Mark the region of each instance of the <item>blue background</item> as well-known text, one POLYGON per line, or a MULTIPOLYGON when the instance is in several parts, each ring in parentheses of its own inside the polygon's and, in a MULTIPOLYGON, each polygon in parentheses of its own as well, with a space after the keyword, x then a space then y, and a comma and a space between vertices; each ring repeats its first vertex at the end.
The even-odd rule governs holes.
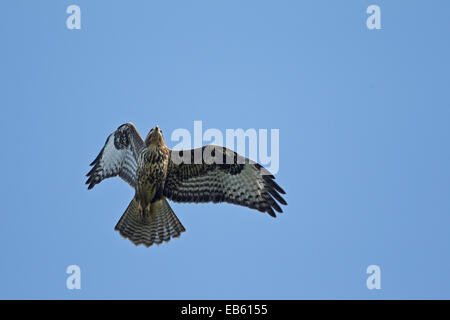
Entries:
POLYGON ((0 95, 2 139, 0 298, 57 298, 61 299, 122 298, 176 299, 249 298, 261 299, 338 298, 343 299, 450 298, 450 244, 449 59, 450 1, 235 1, 10 1, 0 3, 0 95), (276 179, 287 192, 285 212, 275 219, 245 208, 224 204, 171 204, 187 231, 180 238, 152 248, 136 247, 112 230, 133 196, 133 190, 118 178, 108 180, 87 192, 84 175, 110 133, 124 122, 133 121, 143 136, 157 123, 164 131, 167 144, 173 148, 169 133, 178 128, 193 130, 193 120, 203 120, 203 128, 280 128, 280 168, 276 179), (81 266, 82 290, 66 289, 66 267, 72 264, 81 266), (381 290, 366 289, 366 267, 372 264, 381 266, 381 290), (67 7, 72 4, 81 6, 82 30, 66 29, 67 7), (373 3, 381 7, 382 30, 368 30, 366 8, 373 3))

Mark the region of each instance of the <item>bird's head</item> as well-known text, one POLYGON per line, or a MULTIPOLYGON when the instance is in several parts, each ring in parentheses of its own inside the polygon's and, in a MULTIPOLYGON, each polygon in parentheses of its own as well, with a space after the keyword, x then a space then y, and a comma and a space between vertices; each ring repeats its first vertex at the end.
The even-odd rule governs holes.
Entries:
POLYGON ((145 141, 146 146, 151 146, 149 145, 156 146, 164 146, 165 144, 164 139, 162 134, 162 130, 157 126, 156 126, 152 129, 151 129, 146 138, 145 141))

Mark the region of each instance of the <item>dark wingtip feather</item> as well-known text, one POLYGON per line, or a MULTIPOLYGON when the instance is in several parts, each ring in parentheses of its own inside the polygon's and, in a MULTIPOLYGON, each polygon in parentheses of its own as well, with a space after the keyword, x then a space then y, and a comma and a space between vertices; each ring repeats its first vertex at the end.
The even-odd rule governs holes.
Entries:
POLYGON ((281 195, 275 190, 271 188, 269 188, 268 191, 270 195, 274 197, 277 201, 284 205, 287 205, 287 203, 281 195))
POLYGON ((278 188, 277 191, 281 193, 281 194, 285 194, 287 193, 283 190, 285 189, 283 189, 278 185, 277 184, 278 188))
POLYGON ((95 185, 95 182, 93 182, 93 177, 91 174, 85 183, 87 186, 88 184, 88 190, 92 189, 95 185))
POLYGON ((91 169, 86 175, 87 177, 92 176, 93 173, 96 168, 97 167, 95 167, 91 168, 91 169))
POLYGON ((283 212, 280 206, 274 201, 272 205, 272 206, 277 212, 281 213, 283 212))
POLYGON ((266 211, 269 215, 275 218, 276 218, 276 215, 272 208, 273 207, 269 207, 266 211))
POLYGON ((276 190, 282 194, 284 194, 286 193, 278 184, 274 179, 276 178, 273 176, 263 175, 263 179, 268 185, 276 190))
POLYGON ((282 194, 286 194, 286 193, 278 184, 278 183, 273 180, 271 180, 270 183, 270 185, 280 193, 282 194))
POLYGON ((287 194, 278 184, 275 180, 275 176, 268 170, 261 165, 256 163, 256 167, 259 171, 266 185, 266 191, 270 196, 271 201, 269 209, 265 210, 273 217, 276 217, 274 210, 274 208, 277 212, 282 213, 283 211, 280 206, 276 201, 283 205, 287 205, 287 202, 285 200, 280 194, 287 194))
POLYGON ((279 195, 278 196, 277 198, 276 196, 277 201, 281 203, 283 205, 287 205, 287 201, 279 195))

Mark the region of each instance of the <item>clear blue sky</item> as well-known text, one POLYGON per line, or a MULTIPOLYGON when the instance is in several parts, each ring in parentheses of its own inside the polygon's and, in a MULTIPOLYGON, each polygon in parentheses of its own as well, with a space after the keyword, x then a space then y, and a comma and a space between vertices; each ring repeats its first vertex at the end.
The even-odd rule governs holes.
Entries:
POLYGON ((234 1, 8 1, 0 2, 0 93, 2 140, 0 298, 39 298, 80 299, 103 298, 172 299, 255 298, 259 299, 336 298, 450 298, 450 148, 450 79, 450 1, 234 1), (133 195, 133 190, 119 178, 106 180, 92 191, 86 191, 84 175, 110 133, 123 123, 133 121, 143 136, 157 123, 165 132, 167 145, 174 146, 167 135, 177 128, 192 129, 194 120, 202 120, 204 128, 280 128, 280 168, 276 179, 287 192, 285 212, 276 219, 245 208, 223 204, 171 204, 187 230, 181 237, 158 247, 136 247, 113 230, 133 195), (82 30, 66 29, 66 8, 73 3, 82 7, 82 30), (74 264, 81 266, 82 290, 66 290, 66 266, 74 264), (373 3, 381 7, 382 30, 366 29, 366 8, 373 3), (372 264, 381 266, 381 291, 366 289, 366 267, 372 264))

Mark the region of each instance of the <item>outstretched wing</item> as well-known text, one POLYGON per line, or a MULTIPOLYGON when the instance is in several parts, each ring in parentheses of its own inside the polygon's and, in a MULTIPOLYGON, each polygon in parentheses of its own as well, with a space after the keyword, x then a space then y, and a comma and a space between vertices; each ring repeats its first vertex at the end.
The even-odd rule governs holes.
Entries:
POLYGON ((274 211, 283 212, 276 200, 283 205, 287 204, 280 194, 285 194, 284 190, 274 181, 275 177, 267 170, 260 165, 224 147, 210 145, 196 149, 179 151, 171 150, 163 195, 176 202, 226 202, 244 206, 266 212, 275 217, 274 211))
POLYGON ((129 184, 134 188, 136 185, 136 172, 138 165, 138 156, 144 145, 144 143, 135 126, 131 123, 127 123, 120 126, 116 131, 109 135, 104 146, 97 157, 90 165, 93 167, 86 176, 88 177, 86 184, 88 184, 88 189, 92 189, 95 185, 99 183, 104 179, 111 177, 118 176, 129 184))

